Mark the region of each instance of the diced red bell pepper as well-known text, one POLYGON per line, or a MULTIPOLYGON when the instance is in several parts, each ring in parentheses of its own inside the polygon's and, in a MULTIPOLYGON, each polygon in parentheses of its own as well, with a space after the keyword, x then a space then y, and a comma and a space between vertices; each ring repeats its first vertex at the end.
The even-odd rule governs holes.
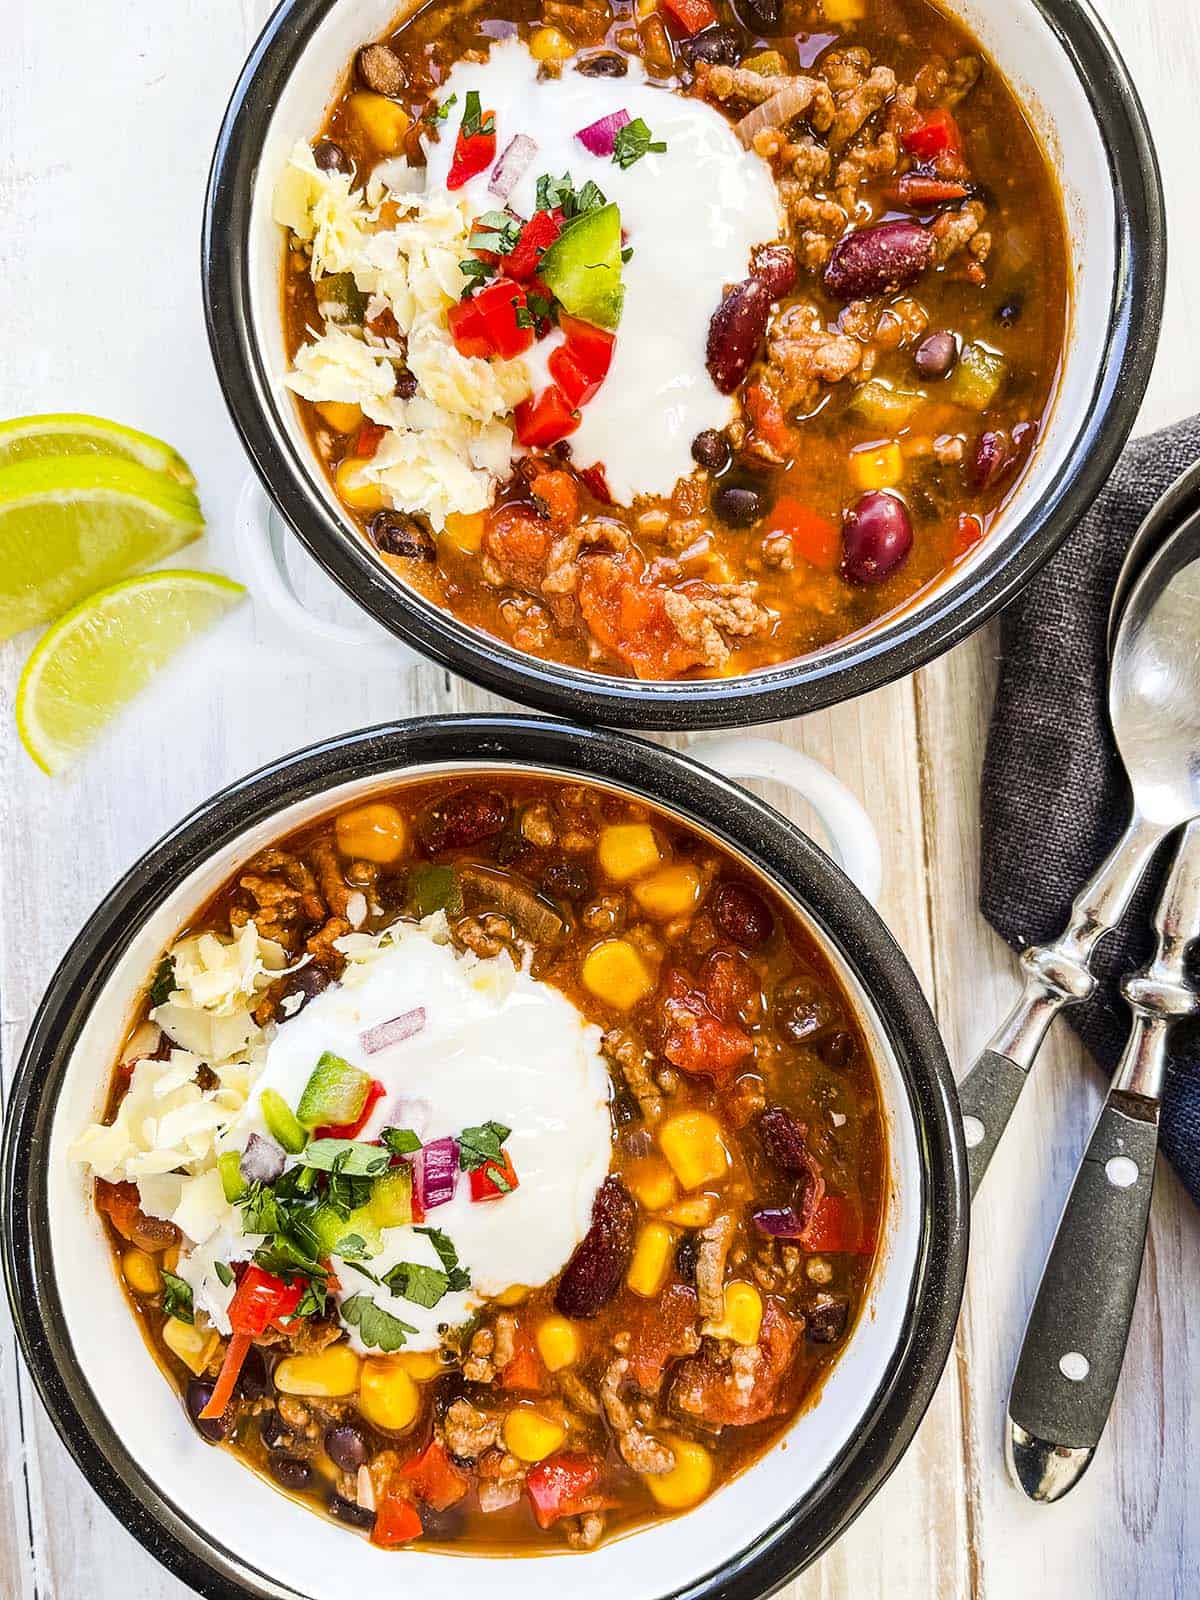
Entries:
POLYGON ((599 381, 589 378, 579 365, 568 345, 564 344, 554 349, 549 357, 548 366, 550 374, 561 390, 568 405, 573 409, 577 409, 591 399, 600 387, 599 381))
POLYGON ((547 1458, 531 1467, 526 1477, 526 1487, 535 1517, 540 1527, 546 1529, 559 1519, 602 1509, 608 1501, 600 1490, 603 1472, 602 1464, 591 1456, 580 1452, 560 1452, 547 1458))
POLYGON ((387 432, 387 428, 368 419, 363 421, 358 430, 354 443, 353 454, 361 459, 369 459, 374 456, 380 443, 387 432))
POLYGON ((471 1200, 476 1201, 488 1201, 502 1198, 520 1185, 508 1151, 501 1150, 502 1161, 486 1160, 469 1173, 471 1200), (496 1181, 496 1173, 502 1181, 496 1181))
POLYGON ((457 349, 461 355, 487 359, 496 353, 474 299, 469 299, 452 306, 447 314, 448 327, 457 349))
POLYGON ((907 172, 889 186, 886 192, 889 199, 901 205, 918 211, 964 199, 969 192, 967 185, 959 181, 953 181, 916 172, 907 172))
POLYGON ((604 465, 597 463, 579 470, 578 476, 597 500, 604 504, 613 504, 613 497, 607 481, 604 465))
POLYGON ((962 134, 952 113, 942 108, 935 108, 923 115, 901 134, 901 144, 905 150, 920 162, 930 162, 947 153, 961 155, 963 147, 962 134))
POLYGON ((447 188, 452 190, 460 188, 472 178, 490 166, 495 160, 497 144, 495 128, 495 115, 492 110, 482 113, 479 131, 465 135, 460 126, 446 181, 447 188))
POLYGON ((473 296, 473 302, 480 317, 486 336, 490 340, 495 354, 504 359, 512 359, 530 348, 534 341, 534 332, 524 290, 520 285, 501 279, 489 284, 473 296))
POLYGON ((952 547, 952 560, 958 560, 968 553, 983 537, 983 526, 979 517, 969 513, 959 513, 956 532, 952 547))
POLYGON ((793 496, 783 494, 776 501, 764 525, 765 534, 782 533, 789 537, 796 553, 820 571, 831 572, 837 569, 842 553, 840 532, 832 521, 809 508, 793 496))
POLYGON ((466 1477, 453 1463, 443 1445, 435 1437, 420 1455, 407 1462, 401 1469, 401 1475, 410 1482, 416 1495, 435 1511, 442 1512, 462 1499, 467 1492, 468 1484, 466 1477))
POLYGON ((809 1222, 797 1240, 804 1250, 816 1253, 836 1253, 870 1254, 874 1247, 874 1241, 867 1236, 860 1209, 855 1202, 846 1197, 826 1193, 819 1202, 809 1222))
POLYGON ((514 249, 506 256, 500 258, 502 269, 506 276, 524 284, 535 277, 543 253, 557 238, 562 228, 563 214, 560 208, 549 211, 538 211, 523 226, 514 249))
POLYGON ((303 1294, 303 1284, 298 1280, 290 1284, 252 1263, 244 1272, 229 1306, 229 1318, 234 1332, 256 1338, 270 1326, 293 1314, 303 1294))
POLYGON ((222 1417, 231 1400, 242 1367, 253 1343, 249 1334, 235 1332, 228 1345, 211 1397, 199 1414, 199 1420, 212 1420, 222 1417))
POLYGON ((516 407, 515 420, 518 442, 526 448, 546 447, 567 436, 578 428, 581 419, 569 404, 558 384, 551 384, 536 398, 523 401, 516 407))
POLYGON ((524 1328, 518 1326, 513 1333, 513 1353, 509 1361, 500 1371, 500 1384, 503 1389, 529 1392, 541 1392, 546 1386, 546 1373, 531 1336, 524 1328))
POLYGON ((410 1500, 401 1494, 390 1493, 383 1496, 377 1506, 375 1520, 370 1537, 373 1544, 383 1548, 394 1548, 412 1541, 421 1536, 423 1529, 420 1516, 410 1500))
POLYGON ((378 1080, 371 1080, 362 1109, 358 1118, 350 1124, 321 1126, 314 1130, 313 1139, 329 1138, 351 1140, 356 1139, 366 1125, 376 1104, 387 1093, 384 1084, 378 1080))
POLYGON ((598 384, 603 381, 610 368, 615 344, 614 334, 564 312, 560 313, 559 325, 565 337, 567 349, 584 375, 598 384))
POLYGON ((711 26, 717 21, 717 15, 709 0, 662 0, 662 8, 679 26, 686 33, 691 35, 711 26))

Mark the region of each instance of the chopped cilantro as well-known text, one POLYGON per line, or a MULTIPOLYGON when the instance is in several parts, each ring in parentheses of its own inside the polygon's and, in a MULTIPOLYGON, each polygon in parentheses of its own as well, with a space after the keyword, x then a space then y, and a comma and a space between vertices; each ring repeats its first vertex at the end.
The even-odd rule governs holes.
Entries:
POLYGON ((466 95, 461 126, 461 135, 465 140, 480 134, 491 135, 495 130, 494 114, 489 111, 485 116, 482 112, 480 97, 477 90, 469 90, 466 95))
POLYGON ((422 1141, 412 1130, 392 1127, 382 1129, 381 1137, 383 1144, 394 1154, 403 1155, 413 1153, 422 1148, 422 1141))
POLYGON ((413 1231, 429 1238, 441 1262, 449 1281, 449 1288, 454 1291, 465 1289, 470 1286, 470 1272, 460 1266, 455 1246, 448 1236, 440 1229, 430 1226, 416 1226, 413 1231))
POLYGON ((638 117, 621 127, 616 133, 612 159, 623 170, 627 169, 648 152, 663 153, 667 148, 666 141, 655 141, 650 129, 643 119, 638 117))
POLYGON ((194 1324, 193 1289, 186 1281, 165 1269, 160 1270, 164 1286, 163 1309, 167 1315, 187 1324, 194 1324))
POLYGON ((457 103, 457 93, 452 93, 445 101, 439 104, 432 102, 424 113, 424 120, 435 123, 445 121, 451 109, 457 103))
POLYGON ((511 253, 516 247, 522 228, 521 220, 509 213, 493 210, 484 213, 477 217, 468 240, 469 248, 483 250, 502 255, 511 253))
POLYGON ((496 268, 491 264, 474 257, 459 261, 459 271, 468 279, 467 286, 463 289, 461 298, 466 298, 470 293, 492 277, 496 268))
POLYGON ((214 1269, 219 1280, 223 1286, 228 1287, 233 1281, 233 1273, 227 1264, 220 1261, 214 1261, 214 1269))
POLYGON ((535 318, 527 305, 516 305, 515 314, 516 325, 521 328, 533 328, 535 324, 535 318))
POLYGON ((399 1262, 384 1275, 383 1283, 394 1294, 428 1310, 437 1305, 449 1289, 449 1280, 447 1274, 440 1270, 426 1265, 408 1262, 399 1262))
POLYGON ((349 1177, 376 1177, 386 1171, 390 1164, 390 1156, 387 1150, 382 1150, 376 1145, 350 1140, 329 1138, 311 1141, 296 1159, 302 1166, 349 1177))
POLYGON ((158 966, 151 984, 149 994, 150 1004, 155 1007, 167 1003, 175 987, 175 969, 172 957, 164 957, 158 966))
POLYGON ((527 306, 534 319, 538 322, 546 321, 552 319, 554 308, 554 303, 546 297, 536 294, 527 294, 527 306))
POLYGON ((634 250, 632 246, 627 246, 621 249, 621 259, 623 264, 627 264, 633 256, 634 250))
POLYGON ((576 191, 570 173, 564 173, 562 177, 557 179, 546 173, 537 178, 535 210, 561 210, 565 220, 572 221, 592 210, 602 207, 607 203, 604 194, 592 180, 587 180, 581 190, 576 191))
POLYGON ((300 1300, 290 1321, 324 1314, 327 1297, 327 1288, 324 1280, 311 1280, 306 1283, 300 1300))
POLYGON ((341 1302, 340 1315, 345 1322, 358 1328, 365 1345, 392 1353, 404 1347, 408 1334, 416 1333, 417 1329, 378 1306, 370 1296, 364 1293, 359 1293, 341 1302))
POLYGON ((459 1136, 459 1162, 461 1170, 470 1172, 489 1161, 498 1161, 503 1165, 501 1146, 512 1130, 491 1119, 481 1126, 465 1128, 459 1136))

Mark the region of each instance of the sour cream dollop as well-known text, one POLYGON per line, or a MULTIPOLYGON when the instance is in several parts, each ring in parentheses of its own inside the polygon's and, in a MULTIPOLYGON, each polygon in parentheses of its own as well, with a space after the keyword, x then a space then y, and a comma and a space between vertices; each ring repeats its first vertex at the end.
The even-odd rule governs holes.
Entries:
MULTIPOLYGON (((418 1331, 407 1338, 405 1349, 432 1350, 440 1344, 439 1327, 464 1322, 485 1298, 517 1284, 539 1286, 559 1272, 589 1229, 593 1201, 611 1159, 610 1079, 601 1054, 601 1034, 560 991, 516 968, 505 954, 489 960, 457 952, 438 921, 398 926, 381 939, 352 939, 352 957, 341 980, 277 1028, 260 1075, 228 1143, 244 1145, 251 1131, 264 1132, 261 1091, 272 1087, 294 1108, 322 1052, 330 1051, 370 1072, 387 1090, 359 1137, 374 1140, 386 1125, 411 1128, 425 1143, 495 1119, 512 1130, 505 1143, 519 1180, 517 1189, 495 1201, 472 1202, 468 1177, 461 1173, 453 1200, 429 1212, 425 1223, 447 1233, 472 1278, 471 1289, 447 1294, 431 1309, 389 1294, 334 1257, 339 1301, 361 1292, 418 1331), (365 1056, 359 1038, 364 1030, 421 1006, 427 1022, 419 1034, 365 1056)), ((430 1239, 407 1226, 384 1231, 384 1252, 365 1263, 379 1279, 401 1261, 437 1267, 441 1264, 430 1239)), ((349 1340, 360 1351, 367 1348, 352 1327, 349 1340)), ((220 1254, 217 1241, 203 1255, 220 1254)))
MULTIPOLYGON (((467 91, 478 90, 483 110, 495 111, 498 155, 518 132, 535 140, 538 153, 509 196, 508 205, 524 218, 534 214, 538 176, 570 174, 578 190, 590 178, 618 207, 632 257, 624 266, 625 299, 611 368, 597 395, 582 410, 582 422, 570 439, 574 459, 582 467, 602 462, 614 499, 625 505, 641 494, 669 495, 677 480, 693 471, 690 443, 701 430, 726 426, 734 402, 715 388, 704 365, 708 325, 727 285, 747 276, 752 246, 779 238, 784 228, 778 192, 766 161, 741 146, 725 116, 707 103, 648 83, 640 63, 631 59, 626 78, 591 78, 567 67, 559 79, 538 80, 538 65, 521 42, 512 38, 494 45, 485 63, 457 63, 439 92, 439 101, 457 97, 428 154, 429 193, 442 194, 467 91), (609 157, 592 156, 575 136, 577 131, 620 109, 643 119, 667 151, 647 154, 624 170, 609 157)), ((477 214, 502 206, 488 191, 490 168, 460 189, 477 214)), ((545 362, 561 335, 544 338, 526 357, 537 393, 550 381, 545 362)))

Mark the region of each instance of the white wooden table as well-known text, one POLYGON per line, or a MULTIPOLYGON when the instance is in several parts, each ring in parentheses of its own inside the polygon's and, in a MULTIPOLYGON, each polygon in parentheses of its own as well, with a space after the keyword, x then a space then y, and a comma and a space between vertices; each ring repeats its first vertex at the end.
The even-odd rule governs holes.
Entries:
MULTIPOLYGON (((238 573, 235 504, 248 470, 222 404, 204 341, 197 264, 203 182, 227 92, 268 7, 260 0, 8 0, 0 85, 0 414, 88 409, 142 426, 177 443, 198 471, 212 534, 184 559, 238 573)), ((1063 1031, 1040 1066, 976 1211, 969 1287, 956 1347, 933 1406, 902 1466, 848 1535, 794 1587, 798 1600, 1163 1600, 1200 1595, 1200 1317, 1200 1218, 1167 1168, 1160 1172, 1141 1293, 1116 1411, 1088 1479, 1060 1508, 1036 1509, 1008 1484, 1001 1457, 1001 1421, 1018 1339, 1059 1207, 1098 1099, 1099 1077, 1063 1031)), ((498 703, 428 666, 364 676, 308 663, 247 607, 176 672, 168 673, 110 740, 66 782, 50 782, 25 757, 15 737, 11 701, 28 640, 0 648, 0 1065, 6 1085, 45 981, 81 921, 122 869, 195 802, 269 758, 336 731, 409 713, 492 707, 498 703)), ((994 635, 986 630, 912 680, 772 731, 828 764, 863 797, 883 839, 886 885, 882 910, 926 985, 960 1071, 1015 991, 1013 960, 976 912, 979 766, 993 679, 994 635)), ((85 1484, 41 1411, 0 1311, 0 1598, 18 1600, 182 1600, 188 1592, 135 1544, 85 1484)), ((1200 312, 1194 292, 1200 221, 1195 212, 1200 22, 1189 0, 1102 0, 1148 105, 1167 182, 1174 267, 1161 352, 1140 425, 1147 430, 1200 408, 1200 312)))

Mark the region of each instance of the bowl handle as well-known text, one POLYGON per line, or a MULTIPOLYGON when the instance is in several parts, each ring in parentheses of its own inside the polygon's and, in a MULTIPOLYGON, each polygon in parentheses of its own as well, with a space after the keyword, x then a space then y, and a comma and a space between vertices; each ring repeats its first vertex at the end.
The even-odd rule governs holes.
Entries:
POLYGON ((874 826, 855 794, 816 760, 776 740, 758 736, 736 734, 699 739, 689 745, 687 754, 727 777, 765 779, 784 784, 811 804, 831 843, 830 853, 868 901, 877 904, 882 882, 881 848, 874 826))
POLYGON ((238 501, 239 552, 244 558, 254 597, 272 616, 290 642, 305 651, 313 648, 343 666, 385 662, 393 667, 418 658, 401 642, 390 638, 380 626, 369 620, 357 627, 314 616, 297 595, 287 568, 282 542, 285 534, 283 521, 255 479, 247 479, 238 501))

